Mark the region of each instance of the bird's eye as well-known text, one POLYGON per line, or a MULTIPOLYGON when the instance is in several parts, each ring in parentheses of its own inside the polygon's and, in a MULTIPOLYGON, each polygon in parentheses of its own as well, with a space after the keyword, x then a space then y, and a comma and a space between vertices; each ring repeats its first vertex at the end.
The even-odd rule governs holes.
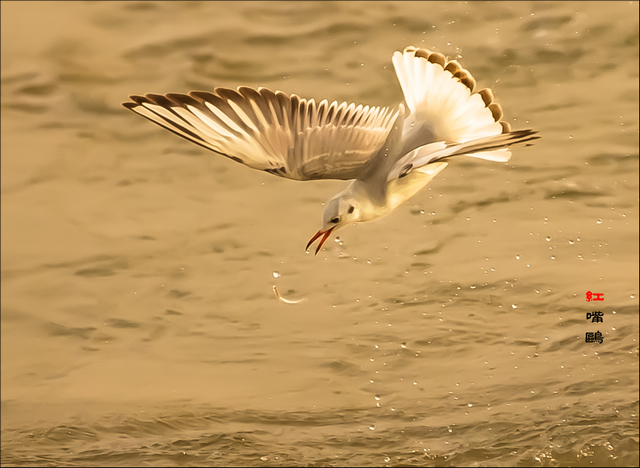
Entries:
POLYGON ((348 209, 348 213, 350 214, 353 213, 354 209, 355 209, 353 205, 350 205, 348 209))
POLYGON ((340 222, 341 218, 338 216, 331 218, 330 222, 336 224, 340 222))

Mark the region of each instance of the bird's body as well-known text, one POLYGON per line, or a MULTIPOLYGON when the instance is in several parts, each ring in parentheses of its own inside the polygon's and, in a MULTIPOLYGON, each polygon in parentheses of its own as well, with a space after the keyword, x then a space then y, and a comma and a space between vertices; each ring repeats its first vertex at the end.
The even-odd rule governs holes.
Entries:
POLYGON ((371 221, 389 213, 413 196, 447 165, 450 158, 463 155, 499 162, 507 162, 511 156, 509 146, 539 138, 533 130, 511 131, 508 123, 500 121, 502 111, 487 88, 474 94, 475 79, 455 61, 447 61, 443 55, 408 46, 402 53, 395 52, 393 61, 405 98, 408 109, 401 103, 395 113, 391 109, 334 102, 307 100, 262 88, 256 90, 240 86, 237 91, 218 87, 213 93, 195 92, 180 94, 133 96, 124 106, 192 142, 253 168, 295 180, 336 179, 351 180, 350 184, 327 203, 323 217, 323 226, 307 245, 322 237, 316 255, 333 230, 350 223, 371 221))

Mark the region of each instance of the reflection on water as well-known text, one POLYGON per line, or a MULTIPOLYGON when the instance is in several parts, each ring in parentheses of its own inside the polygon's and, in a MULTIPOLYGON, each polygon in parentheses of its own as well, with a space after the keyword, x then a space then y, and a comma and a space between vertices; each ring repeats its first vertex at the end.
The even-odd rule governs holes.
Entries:
POLYGON ((434 3, 400 2, 278 3, 168 2, 64 3, 4 2, 2 8, 2 464, 171 465, 390 464, 441 465, 638 465, 638 244, 638 3, 434 3), (534 147, 517 149, 508 165, 463 160, 450 165, 424 191, 387 218, 347 229, 317 257, 303 253, 305 243, 316 230, 325 200, 344 184, 336 181, 297 183, 254 171, 184 142, 119 107, 128 94, 179 92, 223 86, 264 86, 311 98, 395 106, 403 98, 391 65, 391 53, 408 45, 424 46, 458 58, 483 87, 491 87, 514 128, 537 128, 543 137, 534 147), (273 285, 285 299, 309 298, 305 303, 287 304, 274 298, 273 285), (586 332, 603 334, 603 344, 585 343, 586 332), (604 293, 604 302, 586 302, 586 291, 604 293), (595 309, 604 312, 602 324, 584 318, 595 309))

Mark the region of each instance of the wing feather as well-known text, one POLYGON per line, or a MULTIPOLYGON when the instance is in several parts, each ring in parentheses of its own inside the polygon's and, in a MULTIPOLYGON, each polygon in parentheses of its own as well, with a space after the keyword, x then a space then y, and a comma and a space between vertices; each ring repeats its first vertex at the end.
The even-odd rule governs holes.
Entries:
POLYGON ((457 61, 447 61, 444 55, 415 47, 406 47, 403 52, 396 52, 392 60, 408 106, 411 112, 405 122, 404 147, 402 153, 433 142, 442 141, 462 143, 477 139, 501 134, 506 125, 500 121, 502 114, 500 106, 494 102, 492 93, 488 89, 474 93, 476 80, 457 61))
POLYGON ((171 93, 164 95, 157 94, 133 95, 123 105, 164 128, 201 146, 253 168, 295 180, 324 179, 352 179, 364 177, 373 160, 385 143, 398 112, 384 108, 334 102, 309 100, 264 88, 240 87, 236 90, 225 88, 215 88, 213 93, 196 91, 187 94, 171 93))

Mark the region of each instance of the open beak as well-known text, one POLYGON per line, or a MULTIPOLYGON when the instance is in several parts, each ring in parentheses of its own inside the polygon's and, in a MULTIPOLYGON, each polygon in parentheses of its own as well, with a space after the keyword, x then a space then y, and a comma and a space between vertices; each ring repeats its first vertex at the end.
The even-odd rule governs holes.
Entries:
POLYGON ((329 237, 331 233, 335 228, 335 226, 325 231, 319 230, 311 239, 308 243, 305 250, 308 250, 311 245, 320 237, 323 236, 318 245, 315 252, 316 256, 320 250, 329 237))

